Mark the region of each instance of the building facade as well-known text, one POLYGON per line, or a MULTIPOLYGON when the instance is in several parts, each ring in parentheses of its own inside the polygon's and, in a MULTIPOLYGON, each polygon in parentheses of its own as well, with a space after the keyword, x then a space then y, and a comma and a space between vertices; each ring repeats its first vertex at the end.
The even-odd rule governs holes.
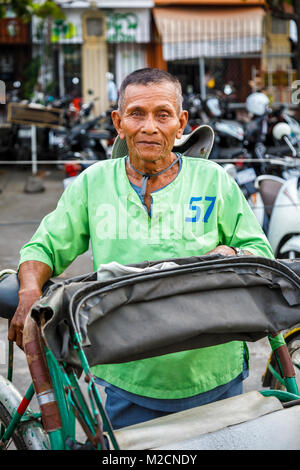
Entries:
MULTIPOLYGON (((108 103, 105 88, 107 81, 107 72, 113 75, 113 78, 118 88, 126 75, 137 68, 141 68, 147 65, 147 57, 149 46, 151 42, 151 12, 153 5, 153 0, 105 0, 89 2, 81 1, 66 2, 62 0, 58 0, 66 19, 52 22, 49 41, 51 52, 52 62, 48 68, 51 72, 52 77, 46 77, 47 81, 53 84, 53 93, 62 96, 66 94, 78 94, 82 96, 84 102, 94 99, 96 112, 101 112, 105 110, 108 103)), ((40 54, 41 40, 37 35, 39 22, 34 19, 33 30, 33 38, 36 54, 40 54)))
POLYGON ((89 2, 81 0, 57 0, 65 15, 65 20, 43 21, 33 19, 31 28, 12 16, 0 21, 0 80, 24 82, 37 79, 36 91, 55 96, 81 96, 84 102, 94 100, 96 112, 102 112, 107 106, 107 71, 112 75, 118 88, 124 77, 133 70, 147 66, 168 70, 180 79, 185 93, 192 91, 204 95, 212 89, 220 90, 229 82, 235 91, 237 101, 243 103, 253 86, 264 86, 273 102, 290 103, 291 82, 296 79, 293 55, 293 46, 295 39, 290 32, 290 22, 276 19, 266 13, 263 0, 210 0, 130 0, 93 0, 89 2), (39 76, 33 76, 39 66, 39 76), (31 70, 27 75, 27 64, 31 70))
POLYGON ((8 9, 6 15, 6 17, 0 20, 0 78, 6 85, 6 89, 8 93, 17 94, 19 88, 26 78, 26 72, 31 60, 31 37, 29 25, 16 18, 13 12, 8 9))
POLYGON ((265 87, 272 102, 283 102, 290 103, 291 82, 295 79, 295 73, 292 54, 293 42, 290 36, 290 22, 271 17, 267 12, 263 0, 210 0, 155 0, 153 11, 154 27, 154 36, 157 42, 156 50, 160 50, 156 63, 178 76, 182 82, 184 91, 192 90, 203 95, 211 91, 210 87, 213 83, 213 89, 221 90, 227 82, 234 88, 237 102, 244 102, 249 93, 257 87, 265 87))

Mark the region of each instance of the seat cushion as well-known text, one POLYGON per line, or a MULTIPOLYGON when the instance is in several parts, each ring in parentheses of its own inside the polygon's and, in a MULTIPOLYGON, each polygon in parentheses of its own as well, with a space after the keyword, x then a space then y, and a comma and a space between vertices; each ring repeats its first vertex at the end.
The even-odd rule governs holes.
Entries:
POLYGON ((237 424, 249 421, 279 410, 284 410, 279 400, 274 397, 265 397, 255 390, 247 393, 230 398, 169 415, 149 421, 124 428, 115 431, 115 435, 121 449, 126 450, 135 450, 164 448, 177 449, 182 441, 191 441, 200 437, 237 424))

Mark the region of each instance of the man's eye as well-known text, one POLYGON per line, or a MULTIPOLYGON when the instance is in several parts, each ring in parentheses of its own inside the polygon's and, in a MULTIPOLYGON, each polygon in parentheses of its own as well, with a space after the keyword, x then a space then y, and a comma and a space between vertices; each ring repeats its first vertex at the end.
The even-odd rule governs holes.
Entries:
POLYGON ((159 115, 158 115, 160 119, 166 119, 168 117, 168 113, 159 113, 159 115))
POLYGON ((134 111, 130 114, 133 116, 137 117, 142 116, 142 112, 140 111, 134 111))

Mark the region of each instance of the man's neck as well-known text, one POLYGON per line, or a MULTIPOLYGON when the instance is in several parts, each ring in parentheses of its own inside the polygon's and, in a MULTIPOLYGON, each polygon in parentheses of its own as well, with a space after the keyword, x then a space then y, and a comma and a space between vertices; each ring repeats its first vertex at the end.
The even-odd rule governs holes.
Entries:
POLYGON ((127 158, 126 165, 126 171, 129 181, 139 187, 143 188, 143 184, 144 178, 141 173, 155 175, 147 179, 146 187, 145 191, 145 200, 146 204, 149 203, 148 198, 152 191, 158 190, 172 182, 176 177, 178 173, 180 168, 180 164, 177 160, 177 157, 174 153, 175 157, 171 162, 171 167, 165 166, 160 170, 162 173, 152 171, 151 173, 146 172, 133 167, 131 162, 127 158))
POLYGON ((176 153, 171 152, 168 156, 160 159, 154 160, 144 160, 136 156, 129 155, 129 161, 131 165, 142 173, 153 174, 160 172, 167 168, 171 165, 173 161, 177 159, 176 153))

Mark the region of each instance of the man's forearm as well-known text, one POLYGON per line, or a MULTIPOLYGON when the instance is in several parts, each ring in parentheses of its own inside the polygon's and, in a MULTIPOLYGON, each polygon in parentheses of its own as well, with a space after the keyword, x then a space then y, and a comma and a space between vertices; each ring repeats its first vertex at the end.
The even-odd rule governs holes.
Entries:
POLYGON ((20 283, 19 297, 26 293, 31 292, 29 291, 36 292, 41 291, 45 283, 50 279, 52 275, 52 271, 50 267, 46 264, 42 262, 36 261, 26 261, 21 264, 19 270, 18 275, 20 283))
POLYGON ((26 261, 20 265, 18 275, 20 283, 19 294, 19 303, 16 311, 10 323, 8 334, 9 341, 16 341, 17 345, 22 349, 23 334, 23 330, 26 317, 35 302, 39 299, 42 294, 42 289, 44 285, 50 278, 52 274, 52 270, 46 263, 35 261, 26 261))

